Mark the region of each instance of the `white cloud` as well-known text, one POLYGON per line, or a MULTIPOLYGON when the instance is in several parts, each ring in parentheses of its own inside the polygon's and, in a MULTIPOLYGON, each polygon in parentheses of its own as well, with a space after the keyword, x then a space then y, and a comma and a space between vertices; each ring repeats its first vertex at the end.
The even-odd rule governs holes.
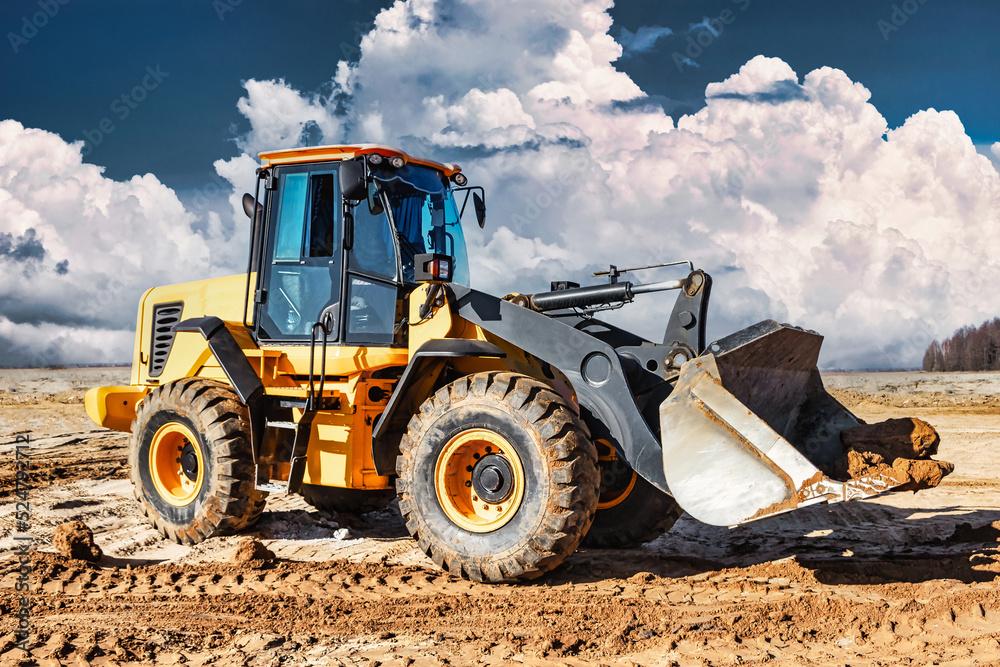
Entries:
MULTIPOLYGON (((779 58, 756 57, 726 80, 707 86, 707 107, 675 124, 655 105, 642 104, 643 92, 612 64, 626 48, 648 45, 656 30, 624 33, 621 46, 611 39, 607 0, 557 0, 507 3, 414 1, 397 2, 379 16, 356 64, 338 64, 335 87, 350 97, 344 115, 331 113, 329 141, 380 139, 464 165, 466 172, 490 191, 487 236, 470 231, 476 284, 496 293, 542 289, 551 278, 585 279, 587 272, 611 262, 625 266, 688 257, 717 274, 711 331, 718 336, 771 314, 820 331, 828 337, 823 359, 827 365, 879 367, 917 365, 931 337, 1000 312, 1000 298, 976 289, 1000 277, 987 248, 996 247, 1000 209, 1000 176, 985 157, 978 155, 954 113, 927 110, 890 131, 865 87, 834 68, 820 68, 801 77, 779 58)), ((654 336, 670 306, 649 300, 617 316, 654 336)))
POLYGON ((237 108, 250 121, 251 131, 238 140, 238 145, 244 152, 252 154, 277 146, 298 145, 303 132, 308 124, 315 123, 325 136, 332 136, 338 133, 339 123, 326 109, 327 101, 317 94, 305 97, 290 88, 283 80, 273 81, 257 81, 252 79, 243 83, 248 95, 238 101, 237 108))
POLYGON ((184 208, 174 193, 151 174, 120 182, 105 178, 100 167, 81 162, 81 142, 69 144, 56 135, 8 120, 0 122, 0 293, 0 365, 123 362, 131 359, 134 320, 139 297, 146 288, 232 270, 226 252, 224 225, 217 218, 203 234, 192 231, 197 218, 184 208))
POLYGON ((621 44, 626 54, 645 52, 652 50, 656 43, 660 38, 673 34, 669 28, 658 26, 641 26, 634 33, 626 29, 622 29, 617 41, 621 44))
POLYGON ((749 95, 771 90, 776 86, 784 82, 790 82, 797 83, 797 76, 790 66, 780 59, 758 56, 743 66, 737 74, 733 74, 723 82, 711 83, 706 87, 706 97, 710 98, 731 95, 749 95))
MULTIPOLYGON (((755 57, 729 78, 707 87, 705 108, 674 123, 615 63, 623 47, 609 36, 611 0, 408 0, 398 0, 378 16, 373 30, 362 39, 359 62, 332 65, 327 95, 297 92, 284 81, 248 81, 238 107, 252 127, 238 144, 246 153, 298 145, 307 131, 329 143, 378 141, 444 161, 461 163, 471 180, 487 188, 489 209, 487 230, 468 229, 475 285, 496 294, 544 290, 551 279, 588 281, 590 272, 613 263, 625 267, 689 257, 716 277, 709 333, 718 337, 769 316, 821 331, 826 337, 823 364, 840 367, 917 366, 930 339, 1000 313, 999 266, 989 251, 1000 246, 1000 176, 988 157, 977 152, 954 112, 926 110, 892 129, 871 102, 867 88, 828 66, 800 76, 778 58, 755 57)), ((59 216, 18 190, 0 218, 11 248, 32 242, 24 234, 32 227, 47 251, 35 270, 59 293, 54 262, 69 256, 71 272, 115 257, 155 283, 167 272, 188 277, 234 261, 235 253, 216 263, 224 221, 210 218, 191 233, 192 216, 150 175, 121 184, 102 178, 96 167, 79 164, 79 150, 59 142, 46 149, 43 168, 23 162, 16 179, 28 192, 55 173, 69 203, 59 216), (144 267, 152 236, 188 247, 181 265, 144 267), (101 224, 113 226, 107 240, 81 242, 79 258, 73 229, 102 230, 101 224)), ((671 309, 670 297, 640 296, 640 302, 611 316, 655 339, 671 309)), ((218 173, 233 184, 233 217, 243 221, 238 195, 253 188, 254 159, 246 155, 216 163, 218 173)), ((27 139, 17 141, 17 154, 30 155, 27 139)), ((127 327, 128 320, 116 314, 114 326, 127 327)), ((0 167, 9 161, 0 140, 0 167)), ((652 280, 661 276, 637 274, 633 279, 652 280)), ((635 44, 642 30, 622 40, 635 44)))

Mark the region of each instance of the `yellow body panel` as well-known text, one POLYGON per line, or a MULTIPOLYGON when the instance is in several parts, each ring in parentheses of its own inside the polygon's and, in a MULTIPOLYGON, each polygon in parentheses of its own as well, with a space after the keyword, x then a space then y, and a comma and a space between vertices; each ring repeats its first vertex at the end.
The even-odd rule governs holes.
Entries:
POLYGON ((426 342, 436 339, 448 338, 454 325, 454 321, 449 307, 437 308, 429 318, 421 320, 419 313, 422 306, 426 301, 428 291, 431 289, 431 285, 423 284, 410 294, 409 303, 409 336, 408 343, 410 356, 426 342))
POLYGON ((353 404, 357 411, 351 415, 351 408, 339 411, 320 411, 314 421, 303 479, 304 483, 348 488, 379 489, 391 488, 390 477, 378 475, 375 471, 371 451, 371 435, 374 424, 385 408, 384 404, 368 405, 368 390, 374 386, 382 387, 387 399, 391 389, 391 381, 358 382, 355 397, 359 404, 353 404))
MULTIPOLYGON (((160 303, 183 302, 181 320, 212 315, 234 325, 231 329, 242 329, 243 307, 246 300, 246 274, 152 288, 145 293, 140 302, 136 329, 137 333, 133 357, 131 383, 147 385, 164 384, 174 380, 197 375, 221 379, 225 377, 211 356, 204 338, 198 333, 186 332, 177 334, 162 374, 157 378, 150 378, 148 374, 148 361, 152 342, 151 333, 151 322, 153 306, 160 303), (216 371, 209 370, 203 374, 198 371, 207 364, 215 364, 216 371)), ((251 286, 255 276, 251 275, 251 286)), ((246 341, 252 342, 247 334, 246 341)))
MULTIPOLYGON (((405 366, 409 360, 409 354, 406 348, 370 347, 330 344, 327 349, 326 374, 330 376, 346 376, 366 370, 374 370, 391 366, 405 366)), ((292 375, 307 375, 309 371, 309 359, 310 349, 309 345, 271 345, 265 344, 261 350, 282 355, 269 375, 277 374, 292 375)), ((317 345, 315 370, 318 375, 321 363, 321 356, 317 345)), ((265 379, 264 383, 267 387, 269 382, 265 379)))
POLYGON ((136 405, 147 394, 147 388, 143 386, 113 386, 109 387, 96 387, 87 391, 84 401, 86 413, 97 424, 103 427, 121 431, 130 431, 132 421, 135 417, 136 405))

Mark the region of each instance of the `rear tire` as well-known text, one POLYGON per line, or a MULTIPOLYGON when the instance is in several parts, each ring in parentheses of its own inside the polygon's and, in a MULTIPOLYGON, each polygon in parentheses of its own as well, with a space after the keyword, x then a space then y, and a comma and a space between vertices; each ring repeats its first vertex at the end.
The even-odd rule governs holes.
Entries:
POLYGON ((345 512, 359 514, 380 510, 390 504, 392 500, 396 498, 396 493, 393 489, 381 490, 375 490, 353 489, 306 484, 301 486, 301 493, 306 503, 319 510, 327 512, 345 512))
POLYGON ((683 511, 672 497, 653 486, 614 454, 610 445, 600 440, 597 444, 599 455, 599 467, 601 475, 601 485, 599 501, 593 524, 582 542, 582 546, 594 548, 632 548, 653 540, 669 530, 683 511))
POLYGON ((143 401, 133 422, 129 453, 130 472, 136 498, 152 524, 164 537, 183 544, 194 544, 213 536, 231 534, 255 522, 264 508, 268 493, 256 490, 246 408, 227 385, 211 380, 187 378, 154 389, 143 401))
POLYGON ((478 581, 495 582, 532 579, 552 569, 577 548, 592 521, 597 502, 598 481, 596 452, 577 416, 557 392, 537 380, 519 374, 491 372, 462 377, 429 397, 409 423, 397 461, 399 506, 409 533, 417 540, 421 549, 440 567, 455 575, 478 581))

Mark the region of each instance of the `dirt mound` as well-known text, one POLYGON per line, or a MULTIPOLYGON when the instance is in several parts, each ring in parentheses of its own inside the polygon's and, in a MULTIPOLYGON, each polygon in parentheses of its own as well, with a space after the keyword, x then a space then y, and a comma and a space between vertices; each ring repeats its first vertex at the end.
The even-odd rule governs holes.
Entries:
POLYGON ((954 465, 947 462, 928 460, 918 460, 902 458, 888 459, 875 451, 859 451, 851 449, 837 462, 836 475, 845 476, 851 479, 858 479, 882 476, 892 478, 899 486, 899 490, 917 490, 934 487, 940 484, 943 478, 954 470, 954 465))
POLYGON ((100 560, 103 555, 102 549, 95 544, 92 530, 83 521, 73 520, 62 524, 56 527, 53 536, 53 545, 60 554, 68 558, 96 562, 100 560))
POLYGON ((240 541, 235 552, 230 561, 233 565, 248 566, 260 566, 275 559, 275 554, 256 538, 249 537, 240 541))
POLYGON ((834 478, 843 480, 876 477, 887 477, 895 481, 901 490, 916 490, 935 487, 940 484, 943 478, 954 470, 954 465, 948 462, 931 460, 930 456, 937 453, 940 437, 934 427, 922 420, 914 418, 899 418, 872 424, 863 424, 841 432, 841 439, 846 451, 826 472, 834 478))

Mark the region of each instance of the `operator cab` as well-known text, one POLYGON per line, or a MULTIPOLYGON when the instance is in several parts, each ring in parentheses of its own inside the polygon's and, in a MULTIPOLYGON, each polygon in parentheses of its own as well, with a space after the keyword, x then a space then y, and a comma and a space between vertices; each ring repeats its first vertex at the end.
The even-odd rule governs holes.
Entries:
MULTIPOLYGON (((406 346, 404 299, 417 284, 414 278, 414 255, 426 253, 446 255, 452 259, 452 281, 469 286, 469 262, 459 214, 449 176, 464 185, 456 166, 412 160, 392 149, 377 152, 329 147, 261 154, 266 166, 259 172, 265 185, 262 219, 253 232, 261 237, 252 250, 251 270, 258 267, 253 330, 258 341, 310 341, 314 324, 323 321, 328 327, 327 340, 344 344, 406 346), (365 192, 360 200, 355 187, 345 185, 339 169, 346 161, 355 162, 351 173, 363 173, 365 192), (354 150, 339 157, 330 153, 354 150)), ((480 215, 481 198, 476 196, 476 213, 480 215)))

